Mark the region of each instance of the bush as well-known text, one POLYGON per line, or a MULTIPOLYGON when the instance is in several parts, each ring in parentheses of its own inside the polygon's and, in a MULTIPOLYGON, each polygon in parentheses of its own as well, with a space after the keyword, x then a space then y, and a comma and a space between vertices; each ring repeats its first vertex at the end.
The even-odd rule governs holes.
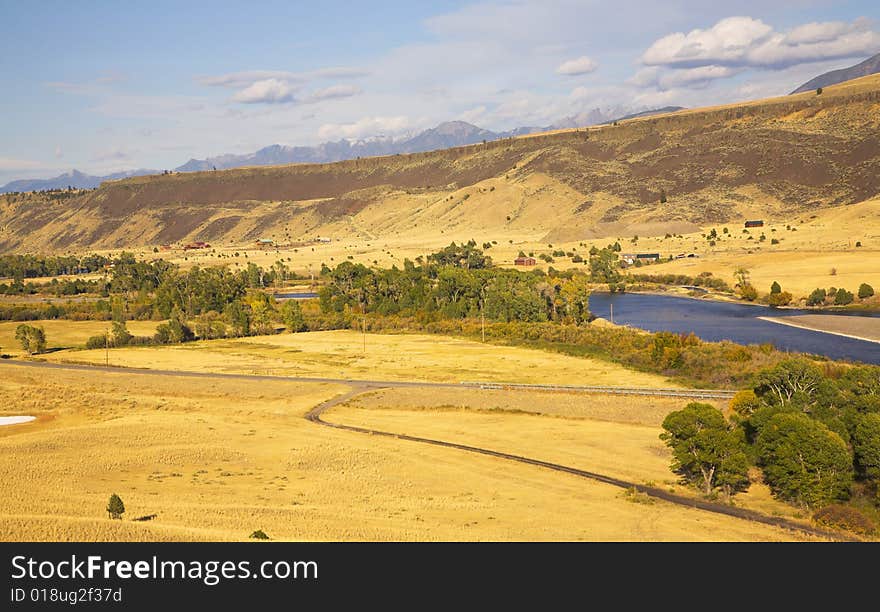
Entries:
POLYGON ((813 515, 813 521, 820 525, 843 530, 860 535, 869 536, 874 534, 876 527, 870 519, 858 510, 850 506, 838 504, 832 504, 816 511, 813 515))
POLYGON ((253 539, 266 540, 270 539, 268 535, 262 530, 256 530, 250 534, 249 538, 253 539))
POLYGON ((770 290, 770 294, 772 295, 781 293, 782 290, 780 284, 776 281, 774 281, 771 286, 770 290))
POLYGON ((827 297, 827 293, 825 289, 816 288, 818 289, 814 289, 808 297, 806 301, 807 306, 814 306, 823 305, 827 297))
POLYGON ((125 513, 125 507, 123 502, 119 496, 115 493, 110 496, 108 503, 107 512, 111 519, 117 520, 121 519, 121 515, 125 513))
POLYGON ((788 305, 792 301, 793 297, 791 293, 787 292, 779 292, 777 293, 771 293, 768 300, 768 304, 772 307, 778 307, 788 305))
POLYGON ((93 336, 88 339, 86 343, 86 349, 97 349, 104 348, 109 345, 106 333, 101 335, 93 336))
POLYGON ((846 305, 850 304, 854 301, 854 297, 852 293, 848 291, 843 288, 839 288, 836 293, 834 301, 835 305, 846 305))
POLYGON ((742 298, 748 301, 754 301, 757 297, 757 290, 751 285, 747 284, 740 287, 740 294, 742 298))
POLYGON ((859 299, 865 299, 873 296, 875 292, 872 286, 862 282, 858 290, 858 295, 859 299))

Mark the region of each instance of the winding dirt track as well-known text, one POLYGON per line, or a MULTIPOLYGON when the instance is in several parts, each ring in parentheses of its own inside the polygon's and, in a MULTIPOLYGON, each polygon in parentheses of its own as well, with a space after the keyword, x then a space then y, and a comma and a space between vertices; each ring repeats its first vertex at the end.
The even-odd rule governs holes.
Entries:
POLYGON ((360 385, 346 393, 321 403, 305 415, 306 419, 316 424, 343 430, 372 435, 384 436, 406 441, 427 444, 469 452, 527 464, 596 481, 625 489, 632 489, 655 498, 675 504, 773 526, 833 540, 854 541, 860 540, 835 532, 828 531, 787 519, 765 515, 756 511, 719 504, 675 494, 660 488, 631 482, 605 475, 580 469, 527 457, 457 443, 329 422, 321 418, 324 413, 331 408, 346 402, 359 394, 380 388, 372 385, 360 385))
MULTIPOLYGON (((624 489, 632 489, 655 498, 678 505, 738 518, 832 540, 859 541, 858 539, 783 518, 768 516, 755 511, 709 502, 704 500, 677 495, 661 488, 630 482, 610 476, 531 458, 457 443, 329 422, 321 418, 326 411, 366 391, 392 387, 463 387, 455 383, 435 383, 416 381, 360 381, 347 379, 311 378, 219 373, 203 373, 163 370, 149 370, 75 364, 63 364, 4 360, 2 364, 38 368, 76 370, 93 372, 100 371, 126 374, 208 378, 313 382, 333 383, 351 385, 350 391, 319 404, 304 416, 308 421, 323 426, 370 435, 376 435, 459 450, 527 464, 600 482, 624 489)), ((516 386, 511 386, 508 390, 515 390, 516 386)), ((598 392, 583 390, 587 393, 598 392)))

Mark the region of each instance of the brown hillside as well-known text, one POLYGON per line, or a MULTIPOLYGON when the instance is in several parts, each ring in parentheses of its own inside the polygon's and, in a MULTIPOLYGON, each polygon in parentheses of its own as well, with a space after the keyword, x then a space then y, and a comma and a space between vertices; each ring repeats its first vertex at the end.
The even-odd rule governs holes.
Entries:
POLYGON ((413 236, 443 230, 453 233, 490 231, 562 241, 630 233, 651 234, 688 231, 696 225, 758 214, 772 218, 796 211, 864 201, 880 193, 880 76, 871 76, 826 89, 821 97, 811 93, 737 105, 693 110, 623 122, 619 125, 549 133, 441 151, 315 165, 305 164, 135 178, 105 183, 100 189, 67 199, 52 199, 40 194, 0 196, 0 251, 136 247, 191 240, 238 245, 266 235, 282 242, 320 235, 339 237, 413 236), (660 204, 661 192, 666 191, 668 202, 660 204))

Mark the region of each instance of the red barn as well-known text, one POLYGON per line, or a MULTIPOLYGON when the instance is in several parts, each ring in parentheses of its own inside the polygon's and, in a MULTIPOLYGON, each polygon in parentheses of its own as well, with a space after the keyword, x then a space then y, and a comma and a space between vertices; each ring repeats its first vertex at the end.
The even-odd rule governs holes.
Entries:
POLYGON ((522 256, 516 258, 514 262, 515 266, 536 266, 536 259, 532 257, 522 256))

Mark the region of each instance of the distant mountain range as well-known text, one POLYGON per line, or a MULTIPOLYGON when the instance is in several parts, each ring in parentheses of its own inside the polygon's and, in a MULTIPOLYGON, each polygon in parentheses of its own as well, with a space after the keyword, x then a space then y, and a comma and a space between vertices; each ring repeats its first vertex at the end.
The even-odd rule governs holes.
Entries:
MULTIPOLYGON (((265 166, 295 163, 325 163, 365 157, 425 152, 559 129, 574 128, 675 111, 682 107, 666 107, 618 117, 625 110, 618 108, 602 110, 596 109, 565 118, 549 126, 520 127, 504 132, 493 132, 463 121, 446 122, 411 136, 395 138, 381 136, 362 140, 342 140, 311 146, 288 146, 275 144, 248 154, 227 154, 200 159, 191 159, 173 170, 180 172, 191 172, 227 169, 246 166, 265 166)), ((0 187, 0 193, 19 191, 31 191, 72 187, 77 188, 93 188, 108 180, 159 173, 155 170, 140 169, 101 176, 88 175, 75 170, 50 179, 33 179, 17 180, 0 187)))
POLYGON ((856 65, 847 68, 831 71, 823 74, 816 77, 794 90, 791 95, 810 91, 814 91, 821 87, 826 87, 854 79, 874 74, 880 73, 880 52, 878 54, 856 65))
POLYGON ((0 193, 35 191, 57 189, 66 189, 70 187, 81 189, 89 189, 98 187, 104 181, 159 173, 155 170, 143 169, 119 172, 103 176, 95 176, 83 173, 75 169, 55 177, 46 179, 30 179, 16 180, 8 183, 0 188, 0 193))
POLYGON ((362 140, 342 140, 324 143, 313 147, 272 145, 249 154, 239 155, 223 155, 201 159, 192 159, 174 170, 181 172, 201 171, 249 166, 275 165, 293 163, 324 163, 366 157, 423 152, 473 144, 547 130, 547 127, 527 127, 498 133, 483 129, 463 121, 450 121, 412 136, 398 139, 379 137, 362 140))

